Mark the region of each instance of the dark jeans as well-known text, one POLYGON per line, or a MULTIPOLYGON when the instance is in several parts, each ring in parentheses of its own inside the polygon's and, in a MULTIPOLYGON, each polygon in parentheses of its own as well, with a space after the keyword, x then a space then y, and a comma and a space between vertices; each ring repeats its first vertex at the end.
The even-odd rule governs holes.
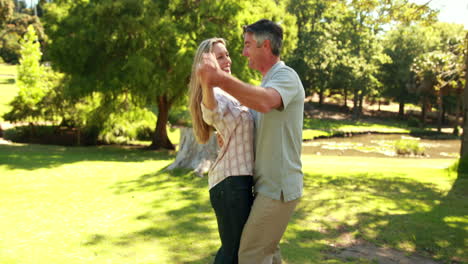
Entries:
POLYGON ((252 193, 253 180, 252 176, 229 176, 210 190, 210 200, 216 215, 218 225, 218 229, 221 241, 221 246, 216 255, 214 264, 238 264, 238 253, 241 235, 244 225, 248 218, 253 201, 253 191, 252 193))

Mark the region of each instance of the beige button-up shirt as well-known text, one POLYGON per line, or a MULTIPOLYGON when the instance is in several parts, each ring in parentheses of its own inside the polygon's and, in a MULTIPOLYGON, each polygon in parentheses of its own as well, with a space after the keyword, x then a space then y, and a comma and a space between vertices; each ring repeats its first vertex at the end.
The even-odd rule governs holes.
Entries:
POLYGON ((214 88, 214 93, 217 103, 217 107, 212 110, 205 107, 202 102, 201 107, 204 121, 215 128, 220 135, 222 136, 224 143, 219 152, 217 158, 211 167, 208 173, 208 180, 210 189, 229 176, 244 176, 253 174, 254 158, 253 142, 254 132, 254 123, 253 118, 248 108, 240 104, 238 100, 233 97, 219 88, 214 88))

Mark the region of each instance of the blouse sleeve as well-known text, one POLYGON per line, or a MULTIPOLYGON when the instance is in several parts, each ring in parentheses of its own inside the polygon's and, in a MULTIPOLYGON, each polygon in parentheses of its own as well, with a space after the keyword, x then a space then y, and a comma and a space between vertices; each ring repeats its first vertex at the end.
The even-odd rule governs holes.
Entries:
POLYGON ((212 110, 207 108, 201 103, 202 116, 204 121, 208 124, 216 128, 216 129, 224 138, 233 131, 237 124, 239 117, 241 113, 240 105, 220 91, 219 92, 219 88, 215 88, 214 92, 215 98, 217 102, 217 106, 212 110))

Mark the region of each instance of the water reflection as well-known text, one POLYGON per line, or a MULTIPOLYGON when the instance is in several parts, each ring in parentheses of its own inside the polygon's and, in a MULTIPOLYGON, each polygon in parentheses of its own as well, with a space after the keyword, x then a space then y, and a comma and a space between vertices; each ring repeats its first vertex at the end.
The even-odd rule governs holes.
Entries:
POLYGON ((328 155, 358 156, 391 157, 401 157, 401 155, 397 155, 395 149, 395 142, 402 139, 407 140, 417 140, 420 146, 424 148, 424 156, 407 156, 414 158, 459 158, 461 143, 460 139, 438 140, 424 139, 398 134, 367 134, 365 135, 358 135, 350 137, 323 139, 318 139, 303 143, 303 154, 328 155))

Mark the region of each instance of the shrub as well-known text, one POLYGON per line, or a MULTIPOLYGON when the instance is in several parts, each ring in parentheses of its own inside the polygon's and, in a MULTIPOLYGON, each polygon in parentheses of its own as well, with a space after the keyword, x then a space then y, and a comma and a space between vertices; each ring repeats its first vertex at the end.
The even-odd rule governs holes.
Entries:
POLYGON ((104 143, 109 144, 115 143, 118 144, 126 144, 137 139, 150 139, 152 134, 153 128, 156 123, 156 116, 149 110, 136 107, 133 107, 127 111, 122 111, 110 114, 103 124, 98 135, 98 140, 104 143))
POLYGON ((184 105, 183 105, 172 107, 169 113, 168 121, 171 125, 178 126, 191 126, 191 117, 188 108, 188 104, 184 105))
POLYGON ((32 125, 28 125, 24 126, 19 126, 5 130, 4 133, 4 138, 13 142, 26 143, 48 144, 59 145, 73 146, 74 145, 88 145, 91 143, 87 141, 88 136, 84 133, 75 128, 70 128, 53 126, 43 125, 36 126, 32 125))
POLYGON ((466 156, 464 157, 459 159, 452 167, 457 171, 458 171, 459 177, 462 178, 468 179, 468 156, 466 156))
POLYGON ((399 155, 424 155, 424 151, 425 151, 424 147, 420 146, 420 144, 419 139, 410 138, 402 138, 404 139, 397 140, 394 145, 395 149, 395 152, 399 155))
POLYGON ((424 126, 423 125, 422 123, 418 118, 414 117, 410 117, 407 122, 407 126, 410 127, 420 128, 424 126))

